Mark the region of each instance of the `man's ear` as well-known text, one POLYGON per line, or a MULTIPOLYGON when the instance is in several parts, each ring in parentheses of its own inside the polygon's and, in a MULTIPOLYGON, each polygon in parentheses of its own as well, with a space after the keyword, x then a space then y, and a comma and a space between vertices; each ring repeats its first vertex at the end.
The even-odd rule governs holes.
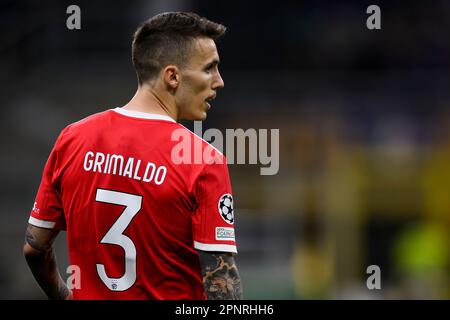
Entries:
POLYGON ((179 86, 180 78, 180 73, 178 67, 174 65, 167 65, 163 70, 163 78, 166 85, 173 89, 175 89, 179 86))

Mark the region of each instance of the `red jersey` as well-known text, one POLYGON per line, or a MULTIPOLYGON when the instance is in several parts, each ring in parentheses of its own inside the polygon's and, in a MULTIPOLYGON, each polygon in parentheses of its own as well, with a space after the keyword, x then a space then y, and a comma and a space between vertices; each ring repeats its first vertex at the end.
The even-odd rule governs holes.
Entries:
POLYGON ((90 116, 65 128, 59 136, 45 166, 41 182, 29 220, 30 224, 40 227, 66 230, 70 263, 80 268, 80 288, 73 288, 74 299, 206 299, 204 291, 197 249, 207 251, 236 252, 232 191, 225 157, 209 144, 167 116, 131 111, 117 108, 90 116), (202 154, 210 160, 199 161, 198 150, 202 154))

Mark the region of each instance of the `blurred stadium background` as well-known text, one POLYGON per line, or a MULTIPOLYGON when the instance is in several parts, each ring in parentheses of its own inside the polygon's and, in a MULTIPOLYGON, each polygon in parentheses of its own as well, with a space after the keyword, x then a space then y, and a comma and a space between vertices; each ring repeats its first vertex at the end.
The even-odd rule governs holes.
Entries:
MULTIPOLYGON (((257 165, 230 165, 238 219, 236 226, 240 252, 238 259, 246 295, 250 299, 450 299, 450 291, 450 2, 443 0, 430 1, 239 1, 175 0, 139 1, 21 1, 3 0, 0 4, 1 39, 0 44, 1 123, 0 186, 0 299, 44 299, 27 268, 22 255, 23 235, 45 161, 60 130, 68 124, 92 113, 123 105, 134 94, 136 83, 130 59, 130 38, 138 23, 162 11, 191 10, 228 26, 228 35, 220 42, 221 70, 226 84, 202 128, 280 128, 280 170, 276 176, 261 176, 257 165), (366 7, 378 3, 382 13, 382 31, 369 31, 366 27, 366 7), (66 27, 66 9, 71 3, 81 6, 82 30, 70 32, 66 27), (374 264, 381 268, 381 290, 368 290, 366 268, 374 264)), ((64 236, 56 241, 61 271, 65 274, 68 263, 64 236)))

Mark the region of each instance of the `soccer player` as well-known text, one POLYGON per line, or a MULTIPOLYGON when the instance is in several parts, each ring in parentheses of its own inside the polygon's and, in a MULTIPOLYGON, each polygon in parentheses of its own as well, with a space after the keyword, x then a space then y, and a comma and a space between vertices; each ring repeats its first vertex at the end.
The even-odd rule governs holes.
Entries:
POLYGON ((135 32, 132 47, 132 57, 139 84, 136 94, 125 106, 104 111, 67 126, 60 134, 47 161, 29 220, 24 248, 24 254, 35 279, 50 299, 239 299, 243 296, 240 277, 234 258, 236 250, 232 191, 225 157, 217 150, 176 122, 181 119, 204 120, 218 89, 225 86, 218 69, 219 58, 215 42, 227 28, 192 13, 173 12, 160 14, 143 23, 135 32), (70 263, 79 268, 79 284, 69 290, 58 271, 53 246, 54 240, 60 230, 66 230, 70 263), (208 161, 179 161, 198 147, 207 154, 212 155, 208 161), (177 153, 181 142, 189 147, 177 153))

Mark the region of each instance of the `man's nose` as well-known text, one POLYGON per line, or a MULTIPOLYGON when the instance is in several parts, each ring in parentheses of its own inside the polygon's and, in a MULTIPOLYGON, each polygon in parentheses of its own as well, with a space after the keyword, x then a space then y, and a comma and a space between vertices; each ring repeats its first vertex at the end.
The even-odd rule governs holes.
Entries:
POLYGON ((217 72, 217 75, 213 85, 213 89, 217 89, 225 87, 224 86, 224 82, 219 72, 217 72))

